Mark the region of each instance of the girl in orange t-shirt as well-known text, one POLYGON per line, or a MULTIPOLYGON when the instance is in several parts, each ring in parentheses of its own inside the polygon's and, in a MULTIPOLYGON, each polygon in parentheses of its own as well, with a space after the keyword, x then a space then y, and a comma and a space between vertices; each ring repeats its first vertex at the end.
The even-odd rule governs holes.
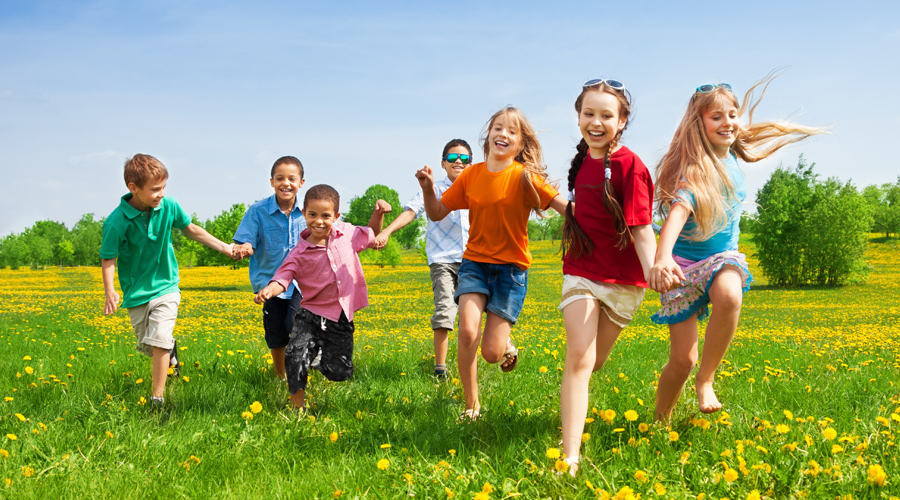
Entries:
POLYGON ((426 213, 432 221, 442 220, 451 210, 468 209, 470 224, 469 238, 459 272, 459 280, 455 298, 459 305, 458 370, 464 390, 466 409, 461 418, 474 419, 479 418, 481 406, 478 395, 477 352, 480 344, 483 358, 490 363, 502 362, 501 369, 506 372, 514 369, 518 361, 518 351, 510 341, 510 331, 522 309, 527 287, 527 272, 532 260, 528 250, 527 221, 531 211, 540 212, 551 207, 562 214, 567 202, 548 181, 541 148, 533 128, 521 111, 508 106, 492 116, 481 139, 486 162, 473 165, 462 172, 452 186, 443 193, 440 200, 434 195, 432 171, 427 165, 415 173, 423 190, 426 213), (485 318, 483 333, 481 327, 483 314, 485 318))

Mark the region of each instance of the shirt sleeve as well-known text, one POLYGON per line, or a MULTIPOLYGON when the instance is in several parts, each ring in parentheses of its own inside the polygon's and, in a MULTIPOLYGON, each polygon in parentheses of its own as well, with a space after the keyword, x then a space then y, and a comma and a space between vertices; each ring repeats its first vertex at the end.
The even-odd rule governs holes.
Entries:
POLYGON ((357 253, 370 248, 374 248, 375 242, 375 235, 373 230, 366 226, 348 226, 353 228, 354 232, 351 238, 351 244, 353 251, 357 253))
POLYGON ((551 202, 559 193, 557 189, 547 180, 530 172, 528 174, 538 194, 542 210, 548 209, 551 202))
POLYGON ((648 170, 641 160, 635 156, 632 165, 628 170, 629 174, 623 181, 623 208, 626 224, 630 226, 652 224, 653 185, 651 176, 648 170))
POLYGON ((180 229, 184 229, 185 228, 192 223, 192 218, 181 206, 175 198, 169 198, 173 205, 174 214, 173 219, 173 227, 180 229))
POLYGON ((123 236, 114 223, 110 220, 114 215, 107 218, 102 227, 102 235, 101 246, 99 252, 100 259, 115 259, 118 255, 118 250, 120 247, 123 240, 123 236))
POLYGON ((298 275, 299 265, 299 247, 294 247, 285 258, 282 264, 277 270, 270 281, 270 283, 275 282, 283 286, 286 291, 298 275))
POLYGON ((256 215, 256 211, 252 208, 246 212, 239 225, 233 237, 233 241, 239 244, 248 243, 255 249, 258 247, 259 235, 259 224, 256 215))
POLYGON ((425 208, 424 203, 424 198, 421 192, 415 195, 404 207, 404 210, 409 210, 413 211, 416 217, 420 216, 424 212, 425 208))
POLYGON ((442 194, 438 200, 445 205, 449 210, 468 209, 468 198, 466 195, 466 188, 473 166, 462 171, 459 176, 442 194))

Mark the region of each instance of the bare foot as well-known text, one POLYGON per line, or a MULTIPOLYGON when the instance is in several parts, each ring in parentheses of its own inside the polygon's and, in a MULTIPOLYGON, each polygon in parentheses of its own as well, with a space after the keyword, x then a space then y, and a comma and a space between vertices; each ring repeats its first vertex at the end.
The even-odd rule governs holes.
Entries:
POLYGON ((718 400, 711 384, 698 384, 696 386, 696 390, 700 412, 705 413, 713 413, 721 410, 723 406, 718 400))

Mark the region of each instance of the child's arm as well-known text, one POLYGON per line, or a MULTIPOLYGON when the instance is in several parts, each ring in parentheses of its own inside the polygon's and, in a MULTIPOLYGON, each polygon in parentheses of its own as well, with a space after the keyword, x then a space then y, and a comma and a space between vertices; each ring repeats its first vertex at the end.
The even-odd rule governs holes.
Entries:
POLYGON ((101 259, 101 264, 102 276, 105 294, 105 299, 104 314, 107 315, 113 314, 118 308, 118 303, 120 298, 114 287, 114 283, 116 259, 101 259))
POLYGON ((255 296, 254 300, 257 304, 261 304, 265 302, 272 297, 280 294, 284 292, 285 288, 275 281, 271 282, 265 287, 255 296))
POLYGON ((375 241, 375 248, 380 249, 384 247, 392 233, 404 227, 414 220, 416 216, 415 211, 408 209, 403 211, 400 215, 385 228, 381 232, 377 234, 375 241))
POLYGON ((234 243, 227 244, 208 233, 204 228, 192 223, 182 230, 185 235, 191 239, 236 260, 240 259, 235 252, 234 243))
POLYGON ((685 279, 683 272, 672 257, 672 249, 690 214, 690 209, 683 203, 674 203, 660 232, 660 236, 657 248, 655 262, 650 271, 649 282, 651 288, 661 293, 671 289, 685 279))
POLYGON ((656 252, 656 240, 654 232, 651 225, 647 224, 645 225, 633 226, 630 228, 634 242, 635 250, 640 262, 644 275, 645 280, 649 280, 650 272, 654 262, 654 256, 656 252))
POLYGON ((415 175, 423 191, 423 199, 426 213, 432 221, 440 221, 448 215, 450 211, 436 196, 434 192, 434 185, 432 171, 431 167, 425 166, 417 171, 415 175))
POLYGON ((376 201, 368 226, 375 234, 379 234, 382 230, 384 214, 392 211, 392 208, 390 204, 383 200, 380 199, 376 201))
MULTIPOLYGON (((553 209, 561 215, 565 216, 566 205, 568 204, 568 199, 561 194, 559 194, 551 200, 549 207, 553 209)), ((574 212, 574 201, 573 203, 573 214, 574 212)))

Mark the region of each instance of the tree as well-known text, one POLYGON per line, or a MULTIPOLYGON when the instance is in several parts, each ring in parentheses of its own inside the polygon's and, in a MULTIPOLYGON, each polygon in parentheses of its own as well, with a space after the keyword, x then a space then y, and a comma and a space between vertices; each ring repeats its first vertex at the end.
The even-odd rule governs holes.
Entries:
POLYGON ((102 240, 102 228, 103 220, 97 221, 94 220, 94 214, 89 213, 83 215, 79 221, 74 225, 70 233, 70 238, 74 248, 74 252, 73 261, 75 265, 99 265, 100 261, 99 255, 99 251, 102 240))
POLYGON ((836 178, 821 182, 813 170, 815 164, 808 164, 801 154, 797 166, 792 170, 778 168, 757 194, 758 215, 753 236, 761 268, 771 284, 780 286, 810 284, 835 286, 854 279, 861 279, 865 273, 863 258, 867 242, 866 235, 871 225, 871 210, 865 199, 850 183, 841 184, 836 178))
POLYGON ((14 270, 28 263, 29 255, 28 248, 22 236, 15 234, 11 234, 0 240, 0 268, 7 266, 14 270))
MULTIPOLYGON (((203 245, 183 235, 182 231, 172 228, 172 240, 177 260, 180 266, 192 267, 205 265, 202 260, 202 255, 203 245)), ((192 223, 197 225, 203 227, 196 214, 192 214, 192 223)))
POLYGON ((882 233, 887 237, 894 235, 900 236, 900 178, 899 176, 896 184, 885 183, 880 186, 874 185, 867 186, 863 191, 862 195, 872 210, 873 217, 872 232, 882 233))

